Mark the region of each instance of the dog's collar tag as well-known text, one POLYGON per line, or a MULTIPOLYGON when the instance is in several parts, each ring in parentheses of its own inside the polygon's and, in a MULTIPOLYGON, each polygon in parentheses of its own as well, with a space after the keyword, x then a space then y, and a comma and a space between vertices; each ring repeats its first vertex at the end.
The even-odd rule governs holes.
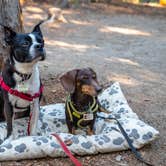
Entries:
POLYGON ((17 87, 18 91, 23 92, 28 92, 29 88, 27 85, 28 84, 18 84, 17 87))
POLYGON ((86 113, 84 114, 83 115, 83 120, 93 120, 94 118, 94 117, 93 113, 86 113))

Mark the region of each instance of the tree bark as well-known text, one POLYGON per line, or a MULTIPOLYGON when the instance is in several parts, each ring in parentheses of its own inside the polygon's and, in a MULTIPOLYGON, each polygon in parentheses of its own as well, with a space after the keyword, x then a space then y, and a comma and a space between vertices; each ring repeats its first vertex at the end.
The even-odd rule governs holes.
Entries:
MULTIPOLYGON (((14 31, 18 32, 22 32, 23 31, 22 16, 22 12, 19 0, 0 0, 0 23, 6 26, 11 27, 14 31)), ((0 26, 0 68, 1 70, 2 63, 5 58, 5 57, 9 55, 9 48, 7 47, 6 46, 4 39, 4 33, 3 28, 4 27, 0 26)))

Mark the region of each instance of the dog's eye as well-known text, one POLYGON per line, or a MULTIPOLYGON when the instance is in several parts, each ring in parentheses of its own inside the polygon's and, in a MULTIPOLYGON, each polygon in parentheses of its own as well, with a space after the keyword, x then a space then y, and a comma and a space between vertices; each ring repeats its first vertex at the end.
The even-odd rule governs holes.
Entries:
POLYGON ((44 44, 44 40, 40 39, 38 39, 38 42, 44 44))
POLYGON ((95 74, 91 77, 94 79, 96 79, 96 75, 95 74))
POLYGON ((30 42, 26 41, 21 45, 24 47, 28 46, 30 44, 28 43, 30 42))
POLYGON ((87 77, 86 75, 81 78, 83 79, 88 79, 88 75, 87 77))

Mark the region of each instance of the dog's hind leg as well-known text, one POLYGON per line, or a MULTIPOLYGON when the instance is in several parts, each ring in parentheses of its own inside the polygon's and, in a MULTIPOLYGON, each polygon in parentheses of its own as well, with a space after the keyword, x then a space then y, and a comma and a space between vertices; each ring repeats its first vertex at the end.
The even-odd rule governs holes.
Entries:
POLYGON ((10 102, 5 102, 4 107, 5 116, 7 124, 7 138, 12 134, 12 130, 13 128, 12 123, 13 117, 13 113, 12 104, 11 106, 10 102))
POLYGON ((1 89, 0 90, 0 122, 5 121, 4 110, 4 102, 1 89))
POLYGON ((1 108, 1 103, 0 105, 0 122, 4 122, 5 120, 5 118, 3 108, 1 108))
POLYGON ((4 107, 5 116, 7 125, 7 135, 5 141, 1 144, 7 144, 11 142, 11 140, 15 139, 14 138, 13 133, 13 127, 14 115, 13 111, 12 106, 9 102, 5 102, 4 107))

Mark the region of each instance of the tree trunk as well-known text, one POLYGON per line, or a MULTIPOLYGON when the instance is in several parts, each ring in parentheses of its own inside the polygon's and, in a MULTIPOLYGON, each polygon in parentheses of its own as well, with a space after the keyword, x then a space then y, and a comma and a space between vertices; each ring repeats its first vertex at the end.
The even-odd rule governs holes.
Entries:
MULTIPOLYGON (((18 32, 22 32, 23 31, 22 18, 22 13, 20 4, 19 0, 0 0, 0 23, 6 26, 11 27, 14 31, 18 32)), ((6 45, 4 41, 4 33, 3 28, 4 27, 0 26, 0 68, 1 70, 2 63, 5 58, 5 57, 9 55, 9 49, 6 45)))

